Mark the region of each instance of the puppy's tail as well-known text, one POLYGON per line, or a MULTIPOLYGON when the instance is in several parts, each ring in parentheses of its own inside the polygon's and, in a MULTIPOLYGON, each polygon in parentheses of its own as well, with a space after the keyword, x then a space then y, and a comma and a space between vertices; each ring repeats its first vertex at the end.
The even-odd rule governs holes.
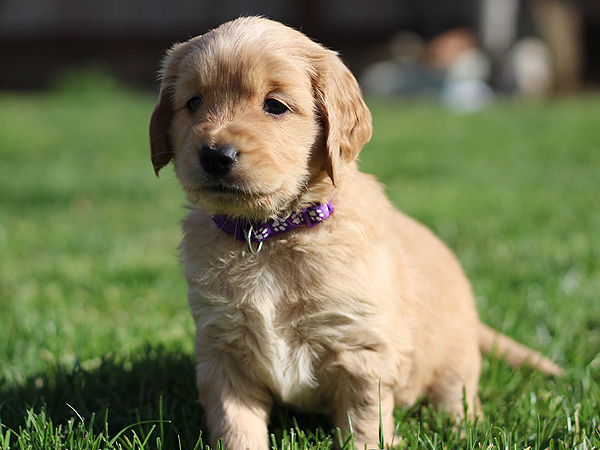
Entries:
POLYGON ((480 322, 479 329, 479 346, 481 351, 485 354, 496 353, 500 356, 505 358, 510 365, 515 368, 523 364, 527 364, 537 369, 546 374, 560 377, 564 375, 564 370, 550 360, 539 353, 517 342, 503 334, 480 322))

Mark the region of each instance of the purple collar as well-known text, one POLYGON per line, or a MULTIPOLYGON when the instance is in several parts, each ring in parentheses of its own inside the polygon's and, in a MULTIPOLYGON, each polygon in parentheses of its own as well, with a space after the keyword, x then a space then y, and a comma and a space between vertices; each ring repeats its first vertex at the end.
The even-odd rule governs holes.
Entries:
POLYGON ((263 223, 254 223, 244 219, 233 219, 225 215, 213 215, 212 219, 220 230, 233 235, 239 240, 243 242, 247 242, 259 243, 271 237, 294 229, 303 225, 312 228, 328 218, 333 213, 333 207, 330 201, 326 204, 314 205, 299 211, 293 213, 285 219, 270 219, 263 223))

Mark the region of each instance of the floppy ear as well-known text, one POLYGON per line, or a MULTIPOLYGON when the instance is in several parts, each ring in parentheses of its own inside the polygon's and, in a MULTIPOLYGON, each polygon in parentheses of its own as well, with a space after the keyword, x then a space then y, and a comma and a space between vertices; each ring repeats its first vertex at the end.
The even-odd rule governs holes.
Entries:
POLYGON ((172 94, 168 92, 168 90, 163 87, 160 92, 158 102, 154 109, 151 117, 149 130, 150 134, 150 140, 151 160, 157 177, 160 170, 168 164, 173 157, 174 153, 171 146, 168 135, 172 117, 172 110, 170 98, 172 94))
POLYGON ((354 160, 364 145, 371 138, 372 130, 372 121, 370 112, 363 100, 362 93, 357 81, 350 71, 333 51, 323 49, 325 53, 316 65, 316 75, 315 90, 317 105, 320 111, 324 129, 327 155, 326 164, 326 170, 334 185, 340 169, 354 160))
POLYGON ((188 51, 187 43, 183 44, 176 44, 167 54, 163 62, 163 67, 161 71, 161 87, 158 100, 151 116, 149 129, 151 157, 152 162, 156 176, 158 176, 160 170, 168 164, 174 156, 174 152, 170 140, 169 134, 174 111, 174 107, 173 103, 178 75, 178 71, 181 61, 188 51))

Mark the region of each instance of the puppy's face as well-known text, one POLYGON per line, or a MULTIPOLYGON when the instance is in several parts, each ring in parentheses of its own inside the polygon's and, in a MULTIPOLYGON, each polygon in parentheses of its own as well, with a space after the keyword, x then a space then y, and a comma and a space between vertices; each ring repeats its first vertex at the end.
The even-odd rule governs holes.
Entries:
MULTIPOLYGON (((362 134, 350 145, 332 144, 329 138, 338 139, 339 130, 331 131, 331 107, 326 104, 333 93, 326 93, 324 76, 334 70, 345 72, 356 82, 334 53, 321 47, 295 31, 265 19, 250 18, 235 21, 176 47, 170 52, 166 60, 160 97, 151 121, 151 140, 153 163, 157 172, 172 159, 175 163, 176 173, 188 197, 195 203, 213 213, 256 219, 272 217, 294 208, 307 197, 311 187, 329 177, 333 179, 336 165, 347 163, 354 158, 370 134, 370 119, 364 132, 357 129, 358 119, 348 134, 362 134)), ((358 117, 351 102, 346 102, 346 116, 358 117)), ((369 114, 358 92, 359 102, 369 114)))
POLYGON ((179 68, 179 79, 173 101, 175 105, 171 128, 171 140, 175 153, 176 172, 187 194, 197 203, 213 212, 247 216, 273 215, 297 196, 324 166, 324 151, 311 83, 306 70, 282 55, 268 53, 259 46, 250 46, 243 52, 221 46, 215 48, 203 47, 192 49, 179 68))

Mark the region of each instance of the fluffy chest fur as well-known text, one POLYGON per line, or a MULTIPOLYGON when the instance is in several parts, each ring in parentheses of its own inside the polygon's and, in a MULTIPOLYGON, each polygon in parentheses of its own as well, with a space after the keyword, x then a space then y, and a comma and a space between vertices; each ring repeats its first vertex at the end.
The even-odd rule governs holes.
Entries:
POLYGON ((252 378, 284 402, 305 406, 306 399, 314 397, 314 392, 318 385, 316 378, 317 361, 323 350, 323 345, 305 338, 301 320, 282 326, 282 301, 269 286, 259 283, 252 292, 246 292, 240 302, 233 302, 229 299, 203 292, 189 297, 192 313, 196 323, 198 340, 203 341, 202 349, 197 351, 209 353, 219 352, 246 366, 252 378))
POLYGON ((329 364, 348 348, 360 347, 385 340, 371 332, 367 334, 369 344, 357 340, 357 331, 368 319, 368 314, 349 307, 336 307, 335 303, 344 301, 357 295, 356 291, 346 290, 332 292, 327 279, 321 276, 326 259, 324 255, 295 251, 293 240, 267 243, 259 255, 254 256, 244 250, 244 245, 232 241, 232 237, 223 233, 214 236, 214 228, 201 213, 191 213, 184 227, 186 231, 182 247, 183 258, 187 261, 186 274, 190 288, 189 301, 197 329, 196 352, 205 354, 208 360, 211 354, 227 355, 233 360, 239 362, 257 383, 264 386, 273 396, 287 403, 306 409, 323 409, 322 382, 329 364), (198 252, 202 252, 203 258, 194 257, 198 252))

